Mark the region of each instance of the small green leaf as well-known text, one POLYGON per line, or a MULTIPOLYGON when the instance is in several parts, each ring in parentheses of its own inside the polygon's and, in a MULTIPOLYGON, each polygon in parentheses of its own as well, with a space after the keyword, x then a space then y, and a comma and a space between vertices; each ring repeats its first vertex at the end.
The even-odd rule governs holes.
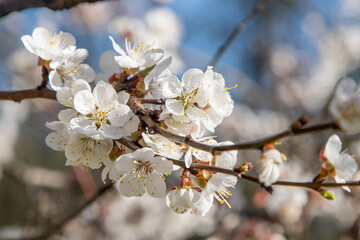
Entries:
POLYGON ((154 65, 141 71, 141 73, 140 71, 141 75, 146 76, 155 68, 156 64, 154 64, 154 65))

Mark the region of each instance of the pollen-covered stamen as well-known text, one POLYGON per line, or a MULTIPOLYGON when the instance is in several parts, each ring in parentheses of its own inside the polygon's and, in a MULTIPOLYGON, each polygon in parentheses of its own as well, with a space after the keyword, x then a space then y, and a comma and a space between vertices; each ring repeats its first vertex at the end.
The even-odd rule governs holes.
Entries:
POLYGON ((147 175, 153 172, 153 167, 152 169, 151 161, 144 162, 137 160, 133 160, 133 162, 136 166, 135 168, 131 170, 132 173, 136 173, 137 177, 140 179, 146 178, 144 177, 147 175))
POLYGON ((130 40, 129 42, 126 38, 126 50, 129 56, 136 61, 140 61, 149 50, 151 50, 151 45, 146 44, 142 43, 137 40, 133 43, 130 40))
POLYGON ((220 186, 219 191, 218 189, 215 193, 215 199, 219 201, 221 204, 226 203, 226 204, 230 209, 231 207, 231 205, 227 202, 226 198, 229 198, 227 197, 232 196, 231 192, 224 187, 222 186, 220 186))
POLYGON ((186 91, 182 93, 182 94, 181 98, 184 104, 185 108, 185 109, 189 106, 194 106, 194 105, 196 102, 197 98, 195 97, 197 93, 198 89, 196 89, 190 92, 188 90, 189 87, 187 87, 186 91))
POLYGON ((55 45, 55 43, 58 47, 62 48, 65 48, 67 44, 66 39, 67 38, 62 38, 63 31, 62 33, 62 30, 59 34, 55 33, 51 33, 51 37, 49 39, 49 44, 51 45, 55 45))

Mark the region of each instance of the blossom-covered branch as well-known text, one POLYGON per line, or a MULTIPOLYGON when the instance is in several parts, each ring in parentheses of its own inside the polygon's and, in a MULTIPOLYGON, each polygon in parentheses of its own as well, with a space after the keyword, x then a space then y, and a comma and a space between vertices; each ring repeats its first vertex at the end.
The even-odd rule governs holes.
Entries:
MULTIPOLYGON (((355 131, 358 127, 352 117, 356 119, 359 115, 356 106, 353 102, 358 102, 356 93, 346 98, 337 95, 342 94, 346 96, 348 90, 354 91, 353 83, 342 84, 343 90, 336 95, 339 99, 332 103, 332 111, 339 111, 332 122, 305 127, 309 120, 306 116, 299 119, 286 130, 271 136, 248 142, 235 144, 229 141, 217 142, 212 136, 206 136, 206 131, 215 132, 215 128, 233 112, 234 104, 224 78, 209 66, 204 73, 201 69, 192 68, 186 71, 179 80, 168 68, 171 63, 171 57, 165 58, 163 49, 154 49, 146 43, 125 41, 125 51, 110 36, 115 52, 106 52, 101 56, 100 67, 103 72, 96 75, 94 70, 84 62, 88 54, 86 49, 77 48, 75 38, 69 33, 54 34, 43 28, 36 28, 31 36, 27 35, 22 37, 22 41, 28 50, 39 57, 39 62, 43 70, 42 84, 36 89, 38 96, 47 84, 56 91, 56 100, 67 109, 59 111, 58 121, 49 122, 45 125, 53 131, 45 139, 47 145, 57 151, 64 151, 66 158, 65 166, 83 165, 92 169, 102 168, 102 178, 105 183, 107 178, 113 181, 118 181, 120 194, 127 197, 135 196, 140 197, 146 194, 156 198, 164 196, 166 192, 165 178, 179 167, 183 169, 179 184, 171 188, 166 198, 168 207, 178 213, 192 212, 197 215, 204 215, 212 208, 214 199, 231 207, 226 199, 231 195, 230 188, 235 186, 239 178, 260 184, 270 191, 272 185, 298 186, 314 189, 330 200, 334 198, 333 193, 324 186, 347 186, 346 181, 351 180, 357 169, 357 163, 352 156, 341 151, 341 140, 336 134, 330 137, 320 157, 323 163, 319 173, 312 182, 294 182, 278 181, 282 172, 279 166, 287 160, 285 154, 276 149, 275 142, 285 137, 316 132, 331 129, 336 130, 355 131), (237 167, 237 151, 243 149, 261 149, 261 155, 257 162, 258 166, 258 178, 245 173, 253 168, 249 162, 237 167), (330 178, 336 179, 337 184, 325 185, 324 181, 330 178), (96 79, 96 85, 92 88, 89 83, 96 79)), ((14 98, 16 94, 9 94, 8 99, 14 98)), ((359 185, 356 181, 349 185, 359 185)))

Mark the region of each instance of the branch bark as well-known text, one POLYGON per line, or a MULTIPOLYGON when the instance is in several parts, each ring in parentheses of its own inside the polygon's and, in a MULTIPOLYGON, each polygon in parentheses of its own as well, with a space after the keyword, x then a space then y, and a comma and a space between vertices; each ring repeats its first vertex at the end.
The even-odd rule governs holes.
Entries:
POLYGON ((19 102, 25 99, 36 98, 44 98, 49 99, 56 100, 56 92, 48 89, 48 88, 39 86, 38 88, 26 90, 17 91, 1 92, 0 93, 0 100, 11 100, 17 102, 19 102))
POLYGON ((105 1, 103 0, 0 0, 0 17, 3 17, 7 15, 12 12, 19 11, 29 8, 44 7, 46 7, 53 10, 59 10, 68 9, 73 7, 81 3, 85 3, 86 2, 91 3, 101 1, 105 1))

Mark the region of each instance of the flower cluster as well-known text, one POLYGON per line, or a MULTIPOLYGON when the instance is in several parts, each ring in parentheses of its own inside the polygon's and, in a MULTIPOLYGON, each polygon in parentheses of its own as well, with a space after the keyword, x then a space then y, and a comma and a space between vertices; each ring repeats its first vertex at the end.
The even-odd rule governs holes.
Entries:
MULTIPOLYGON (((235 186, 239 174, 251 170, 250 163, 234 169, 238 161, 236 150, 222 152, 215 154, 186 145, 186 141, 174 141, 147 127, 145 121, 141 122, 138 118, 146 114, 168 134, 181 138, 187 138, 210 147, 234 144, 228 141, 219 143, 210 136, 206 136, 206 131, 214 132, 216 127, 233 111, 234 104, 222 75, 213 71, 212 67, 208 67, 205 72, 195 68, 187 70, 182 76, 181 81, 170 71, 171 57, 164 58, 164 51, 138 41, 132 42, 125 40, 125 51, 110 37, 115 52, 107 51, 100 57, 100 67, 103 73, 97 74, 95 87, 89 84, 95 79, 95 72, 88 65, 83 63, 88 54, 86 49, 76 49, 75 38, 69 33, 54 34, 43 28, 36 28, 31 36, 27 35, 21 38, 27 50, 39 56, 39 64, 49 72, 48 78, 51 88, 55 90, 58 102, 66 108, 58 113, 58 120, 46 124, 53 132, 46 137, 46 144, 54 150, 65 152, 66 160, 65 165, 77 166, 82 165, 92 169, 103 167, 102 178, 104 182, 108 179, 119 182, 119 191, 125 197, 139 197, 145 194, 158 198, 164 196, 166 192, 165 177, 182 166, 183 170, 179 185, 171 188, 166 197, 167 206, 177 213, 190 212, 197 215, 203 215, 210 210, 215 199, 230 206, 227 199, 232 193, 227 189, 235 186), (138 100, 145 97, 148 102, 162 100, 163 106, 149 105, 136 110, 131 103, 134 98, 138 100), (210 169, 220 169, 224 172, 234 170, 232 175, 210 169), (132 144, 123 146, 124 141, 132 144)), ((341 140, 335 134, 328 141, 322 158, 325 162, 320 175, 319 181, 332 176, 338 183, 350 179, 357 169, 357 165, 351 156, 340 152, 341 140)), ((343 129, 353 132, 349 124, 350 119, 357 119, 357 95, 352 82, 345 82, 340 84, 334 101, 331 106, 332 112, 343 129), (347 96, 349 90, 353 95, 347 96)), ((258 162, 259 180, 267 188, 278 181, 281 171, 280 165, 286 160, 285 155, 278 151, 272 142, 263 146, 261 157, 258 162)))

